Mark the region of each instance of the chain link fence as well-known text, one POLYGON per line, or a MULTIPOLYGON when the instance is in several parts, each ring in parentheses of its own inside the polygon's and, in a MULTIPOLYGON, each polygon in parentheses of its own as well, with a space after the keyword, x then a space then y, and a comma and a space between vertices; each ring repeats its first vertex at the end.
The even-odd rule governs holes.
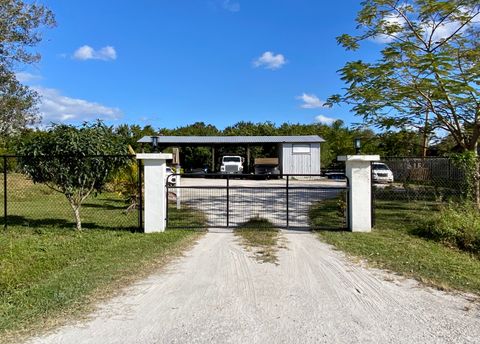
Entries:
MULTIPOLYGON (((66 196, 55 188, 43 183, 34 183, 25 171, 23 161, 30 158, 19 156, 0 156, 0 167, 1 177, 0 188, 1 216, 5 228, 24 228, 28 227, 37 228, 53 227, 64 228, 75 228, 75 219, 73 210, 66 196)), ((84 200, 80 209, 82 228, 89 229, 124 230, 136 231, 140 228, 138 207, 140 194, 138 179, 139 168, 134 156, 106 156, 70 157, 77 159, 82 159, 81 164, 100 164, 114 158, 122 158, 125 163, 109 175, 104 190, 99 194, 92 193, 84 200)), ((56 159, 60 157, 37 157, 34 164, 40 164, 48 159, 56 159)))
MULTIPOLYGON (((469 185, 465 172, 449 158, 406 158, 391 157, 382 159, 381 163, 385 164, 393 175, 393 182, 372 184, 373 192, 374 223, 386 218, 404 213, 421 212, 425 214, 437 210, 443 204, 461 201, 468 199, 469 185)), ((57 227, 62 228, 75 228, 75 220, 73 211, 65 195, 42 183, 33 183, 22 167, 22 159, 29 158, 17 156, 0 156, 0 216, 4 227, 27 228, 57 227)), ((90 195, 83 203, 80 211, 83 229, 129 230, 136 231, 142 228, 139 210, 142 190, 139 186, 140 172, 139 166, 134 156, 122 156, 125 160, 125 164, 110 174, 103 192, 90 195)), ((331 191, 320 186, 316 189, 297 187, 293 184, 289 189, 290 216, 293 224, 299 215, 306 216, 304 212, 296 209, 305 203, 306 199, 318 205, 309 208, 310 216, 318 219, 308 224, 313 228, 321 227, 344 228, 346 224, 344 217, 347 205, 345 190, 335 190, 335 197, 330 195, 331 191)), ((246 196, 243 188, 231 188, 231 213, 242 219, 252 213, 278 214, 278 222, 283 224, 286 216, 286 207, 278 200, 285 199, 285 189, 279 188, 275 196, 270 195, 271 190, 267 188, 247 189, 250 193, 246 196), (257 201, 263 199, 273 200, 265 206, 257 201)), ((222 189, 186 187, 182 191, 182 203, 188 204, 199 197, 203 213, 208 203, 201 198, 213 199, 212 192, 220 192, 217 198, 222 202, 222 206, 211 205, 212 214, 224 214, 226 189, 222 189)), ((170 223, 186 228, 193 218, 184 214, 190 209, 184 209, 180 212, 172 210, 169 216, 170 223)), ((84 164, 104 162, 113 156, 91 156, 82 158, 84 164)), ((205 226, 205 215, 198 219, 198 226, 205 226)), ((372 177, 377 167, 372 167, 372 177)))
POLYGON ((465 172, 448 157, 430 157, 426 158, 406 157, 385 157, 378 163, 373 163, 372 168, 374 211, 374 222, 378 223, 384 217, 393 215, 397 216, 404 211, 408 216, 414 212, 421 212, 426 215, 430 211, 437 211, 441 205, 451 202, 459 202, 468 199, 469 185, 465 172), (387 175, 393 175, 393 181, 387 179, 387 175), (388 166, 386 170, 384 165, 388 166))

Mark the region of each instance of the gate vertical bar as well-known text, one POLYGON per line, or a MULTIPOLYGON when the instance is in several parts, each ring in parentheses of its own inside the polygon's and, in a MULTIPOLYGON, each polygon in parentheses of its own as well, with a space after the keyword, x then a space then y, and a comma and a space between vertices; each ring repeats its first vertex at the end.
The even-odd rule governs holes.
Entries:
MULTIPOLYGON (((166 206, 165 213, 165 227, 168 228, 169 216, 169 177, 168 175, 165 181, 165 186, 166 190, 165 195, 165 208, 166 206)), ((177 192, 176 197, 178 197, 178 189, 177 187, 177 192)))
POLYGON ((7 209, 8 211, 7 202, 7 157, 5 156, 3 156, 3 161, 4 167, 3 165, 4 181, 4 186, 3 184, 4 190, 4 215, 4 229, 6 230, 8 225, 7 216, 7 209))
POLYGON ((142 179, 143 179, 142 172, 142 164, 141 159, 137 160, 138 174, 138 189, 139 201, 138 208, 139 206, 138 213, 138 230, 139 232, 143 232, 143 200, 142 179))
POLYGON ((287 174, 286 185, 286 227, 288 230, 289 226, 289 177, 287 174))
POLYGON ((230 201, 230 179, 228 173, 227 176, 227 182, 226 186, 227 190, 227 227, 229 227, 230 223, 229 219, 230 201))
POLYGON ((348 230, 352 229, 350 227, 350 216, 351 218, 350 209, 350 183, 349 179, 345 174, 346 180, 346 184, 347 188, 346 193, 346 229, 348 230))
POLYGON ((373 162, 371 162, 371 174, 370 178, 371 186, 371 200, 370 198, 371 206, 371 224, 373 228, 375 225, 376 220, 375 211, 375 197, 374 193, 375 191, 375 187, 373 181, 373 162))

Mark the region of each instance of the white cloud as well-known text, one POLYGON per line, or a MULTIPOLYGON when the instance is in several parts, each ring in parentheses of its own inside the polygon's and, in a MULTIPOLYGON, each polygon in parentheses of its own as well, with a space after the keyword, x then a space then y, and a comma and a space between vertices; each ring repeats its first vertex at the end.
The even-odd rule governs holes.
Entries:
MULTIPOLYGON (((447 38, 459 29, 462 24, 458 21, 453 20, 449 21, 446 21, 439 26, 435 28, 435 31, 432 37, 433 41, 439 41, 447 38)), ((384 30, 386 31, 390 28, 394 28, 397 26, 403 27, 407 24, 405 19, 396 13, 392 13, 385 16, 383 26, 384 30)), ((392 42, 395 38, 395 34, 389 35, 382 34, 372 38, 376 43, 387 43, 392 42)), ((433 22, 428 22, 422 25, 423 37, 428 40, 434 26, 433 22)), ((480 15, 477 15, 471 22, 471 23, 460 30, 459 33, 466 31, 470 27, 475 26, 480 24, 480 15)), ((472 9, 465 8, 463 10, 464 14, 471 13, 472 9)), ((418 21, 411 20, 415 23, 418 23, 418 21)))
POLYGON ((55 122, 92 120, 97 119, 116 119, 120 118, 122 114, 120 109, 105 106, 101 104, 81 99, 68 97, 61 94, 59 90, 41 87, 33 87, 41 96, 41 101, 39 108, 44 123, 55 122))
POLYGON ((17 80, 21 83, 27 83, 38 80, 42 79, 42 77, 40 75, 34 74, 27 72, 18 72, 16 73, 15 73, 17 80))
POLYGON ((323 124, 330 125, 334 123, 337 119, 329 117, 323 115, 319 115, 315 117, 315 122, 323 124))
POLYGON ((228 11, 232 12, 236 12, 240 11, 240 4, 237 2, 233 0, 222 0, 222 8, 228 11))
POLYGON ((104 60, 102 61, 114 60, 117 58, 117 54, 115 48, 111 46, 106 46, 96 50, 88 45, 84 45, 77 49, 73 54, 73 58, 79 60, 104 60))
POLYGON ((296 99, 299 99, 303 101, 303 104, 301 104, 301 107, 307 109, 320 108, 324 106, 324 104, 318 97, 313 94, 310 94, 304 93, 300 96, 297 96, 296 99))
POLYGON ((253 62, 254 67, 263 67, 267 69, 275 70, 281 68, 286 62, 286 61, 285 57, 281 54, 276 55, 272 52, 268 51, 264 53, 258 58, 253 62))

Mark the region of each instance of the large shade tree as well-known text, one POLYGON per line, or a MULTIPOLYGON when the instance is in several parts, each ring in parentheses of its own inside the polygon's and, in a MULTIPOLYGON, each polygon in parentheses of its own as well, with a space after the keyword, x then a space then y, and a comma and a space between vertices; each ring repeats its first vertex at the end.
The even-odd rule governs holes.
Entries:
POLYGON ((55 25, 53 13, 44 6, 36 3, 19 0, 0 0, 0 140, 4 141, 6 137, 40 120, 37 107, 38 96, 35 91, 21 84, 16 77, 15 71, 25 65, 39 61, 40 55, 32 49, 42 40, 41 29, 55 25))
POLYGON ((79 127, 68 125, 56 125, 46 131, 40 131, 32 133, 22 140, 18 148, 18 153, 22 156, 19 161, 24 172, 36 183, 42 183, 54 190, 65 195, 73 212, 77 230, 82 230, 80 209, 82 204, 92 193, 101 192, 112 174, 127 163, 128 159, 120 155, 128 153, 124 140, 115 135, 111 127, 105 126, 101 121, 90 124, 86 123, 79 127))
POLYGON ((0 65, 0 138, 3 142, 9 136, 30 125, 37 123, 40 119, 38 112, 37 105, 39 98, 37 93, 28 87, 19 83, 12 72, 0 65))
POLYGON ((330 98, 329 103, 345 102, 351 104, 354 112, 363 117, 367 124, 371 124, 383 129, 419 127, 424 136, 424 147, 428 134, 443 132, 451 135, 461 150, 476 152, 480 131, 480 7, 479 0, 364 0, 356 20, 360 34, 355 36, 344 34, 337 39, 345 48, 354 50, 359 48, 361 41, 374 40, 384 44, 380 58, 374 62, 354 61, 348 63, 340 70, 342 78, 347 84, 346 92, 341 95, 335 95, 330 98))

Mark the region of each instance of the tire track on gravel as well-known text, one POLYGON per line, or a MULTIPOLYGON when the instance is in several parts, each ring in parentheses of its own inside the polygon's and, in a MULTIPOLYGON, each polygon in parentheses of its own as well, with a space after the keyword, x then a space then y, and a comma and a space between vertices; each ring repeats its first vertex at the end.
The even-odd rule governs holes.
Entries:
POLYGON ((401 280, 379 270, 371 270, 347 260, 345 256, 320 241, 310 233, 283 232, 288 247, 278 251, 278 265, 257 262, 237 241, 232 233, 208 233, 182 258, 173 263, 165 270, 157 273, 126 289, 123 294, 105 303, 85 321, 60 328, 56 332, 32 339, 28 343, 43 344, 66 343, 76 344, 159 343, 345 343, 476 343, 480 335, 480 309, 462 310, 473 305, 464 297, 421 287, 412 280, 401 280), (395 282, 385 281, 387 276, 395 282))

